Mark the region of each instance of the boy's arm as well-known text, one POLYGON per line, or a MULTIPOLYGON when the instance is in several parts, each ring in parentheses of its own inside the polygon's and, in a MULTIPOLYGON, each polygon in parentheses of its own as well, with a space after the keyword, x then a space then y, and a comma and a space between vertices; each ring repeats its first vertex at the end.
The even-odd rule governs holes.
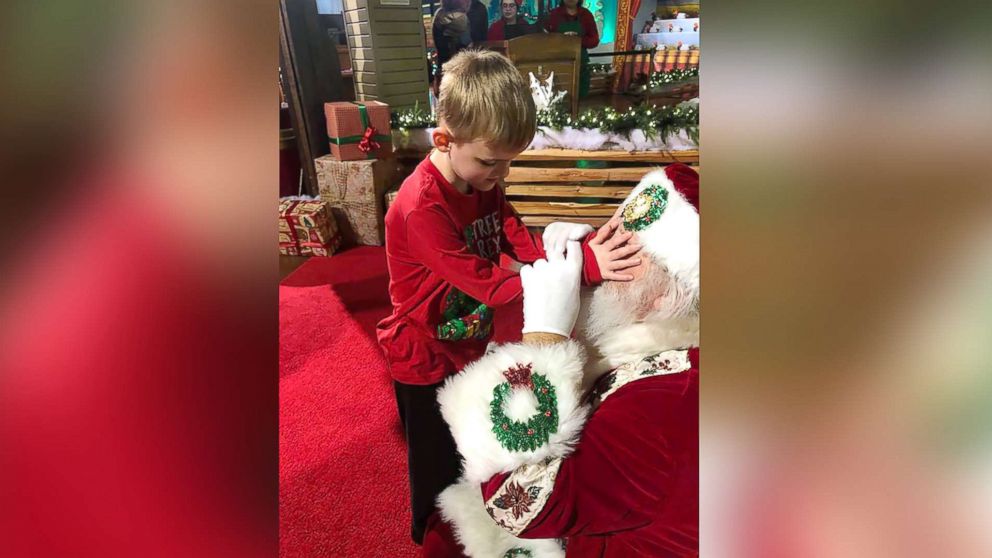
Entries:
POLYGON ((501 196, 502 234, 501 248, 503 252, 518 262, 529 264, 546 257, 542 238, 531 233, 524 224, 515 209, 505 198, 501 196))
MULTIPOLYGON (((527 264, 546 257, 545 248, 541 237, 530 232, 512 206, 503 197, 502 201, 503 207, 502 211, 503 219, 502 229, 503 233, 503 251, 515 260, 527 264)), ((583 260, 582 284, 588 286, 593 286, 602 282, 602 275, 595 256, 588 243, 595 237, 595 231, 582 240, 583 260)))
POLYGON ((499 307, 518 300, 522 295, 522 287, 519 275, 511 271, 499 267, 498 263, 481 257, 470 251, 466 243, 448 216, 434 207, 414 209, 406 217, 407 230, 415 231, 408 248, 411 254, 440 277, 471 297, 491 307, 499 307))

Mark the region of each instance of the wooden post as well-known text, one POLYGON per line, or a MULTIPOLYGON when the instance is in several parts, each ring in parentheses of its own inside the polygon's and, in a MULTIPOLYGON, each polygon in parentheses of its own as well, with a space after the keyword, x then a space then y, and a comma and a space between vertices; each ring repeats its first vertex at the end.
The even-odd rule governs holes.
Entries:
POLYGON ((343 0, 345 26, 354 74, 356 99, 364 101, 378 100, 389 104, 392 109, 411 108, 418 103, 422 106, 428 106, 428 72, 426 54, 426 31, 424 27, 422 0, 343 0))
POLYGON ((312 0, 280 0, 280 63, 285 73, 287 94, 294 132, 296 136, 303 170, 305 191, 311 195, 317 195, 318 191, 314 159, 329 152, 323 106, 325 102, 345 100, 344 90, 336 47, 318 24, 316 6, 312 0))

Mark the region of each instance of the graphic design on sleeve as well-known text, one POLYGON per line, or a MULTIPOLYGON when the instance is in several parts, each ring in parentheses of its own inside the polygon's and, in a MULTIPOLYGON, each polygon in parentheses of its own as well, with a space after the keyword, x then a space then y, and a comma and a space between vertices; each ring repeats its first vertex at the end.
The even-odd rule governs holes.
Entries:
POLYGON ((437 336, 439 340, 457 341, 467 339, 483 339, 488 338, 492 331, 493 313, 489 307, 453 287, 446 297, 444 303, 444 309, 442 315, 443 323, 437 327, 437 336))

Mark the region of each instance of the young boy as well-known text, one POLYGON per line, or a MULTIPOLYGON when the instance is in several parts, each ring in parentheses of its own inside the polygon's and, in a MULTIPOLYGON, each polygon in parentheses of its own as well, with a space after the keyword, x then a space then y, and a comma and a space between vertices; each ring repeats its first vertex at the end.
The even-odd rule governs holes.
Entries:
MULTIPOLYGON (((543 240, 532 236, 506 200, 497 183, 507 175, 510 161, 529 145, 536 131, 536 111, 528 85, 508 59, 494 52, 468 51, 456 55, 445 67, 437 108, 439 126, 433 135, 436 148, 403 183, 386 216, 386 249, 393 313, 377 325, 377 337, 388 363, 407 443, 412 513, 412 539, 420 545, 427 520, 434 510, 437 494, 458 479, 460 465, 457 450, 436 403, 436 392, 446 378, 483 355, 492 332, 493 309, 518 301, 523 294, 519 274, 498 265, 501 253, 525 264, 546 257, 543 240)), ((630 233, 617 234, 606 240, 616 227, 612 222, 593 237, 590 226, 555 222, 544 233, 550 250, 562 250, 567 240, 583 240, 584 282, 594 285, 603 279, 630 280, 620 270, 638 264, 636 245, 623 246, 630 233)))

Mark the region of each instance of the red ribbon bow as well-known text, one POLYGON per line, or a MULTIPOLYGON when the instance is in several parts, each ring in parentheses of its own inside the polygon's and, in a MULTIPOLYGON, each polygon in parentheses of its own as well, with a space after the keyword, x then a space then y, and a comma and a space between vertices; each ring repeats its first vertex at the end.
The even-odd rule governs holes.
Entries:
POLYGON ((368 153, 381 147, 381 145, 373 138, 376 134, 376 130, 373 126, 369 125, 366 129, 361 140, 359 141, 358 148, 364 153, 368 153))

